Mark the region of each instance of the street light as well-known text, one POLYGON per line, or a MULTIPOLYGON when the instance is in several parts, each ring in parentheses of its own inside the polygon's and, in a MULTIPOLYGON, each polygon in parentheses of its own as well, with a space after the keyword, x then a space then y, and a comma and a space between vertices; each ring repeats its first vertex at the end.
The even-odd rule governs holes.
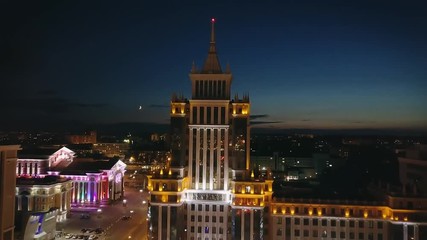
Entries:
POLYGON ((127 200, 125 199, 123 199, 123 206, 126 206, 127 202, 127 200))

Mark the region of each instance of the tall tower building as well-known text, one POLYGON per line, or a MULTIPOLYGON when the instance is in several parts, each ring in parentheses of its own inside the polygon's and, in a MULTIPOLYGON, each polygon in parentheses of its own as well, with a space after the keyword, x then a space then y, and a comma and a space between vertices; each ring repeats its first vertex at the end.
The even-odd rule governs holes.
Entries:
POLYGON ((19 145, 6 145, 4 146, 0 146, 0 213, 1 217, 0 222, 0 226, 1 232, 0 239, 5 240, 10 240, 14 239, 14 235, 15 203, 16 173, 17 151, 21 149, 19 145))
POLYGON ((264 195, 269 193, 268 187, 264 194, 264 186, 267 182, 257 180, 257 187, 253 184, 255 180, 254 175, 250 176, 250 131, 249 124, 250 104, 248 95, 231 97, 231 86, 233 77, 229 66, 223 71, 217 54, 215 36, 215 19, 211 19, 211 34, 208 55, 201 69, 197 69, 194 62, 189 76, 192 88, 192 99, 187 99, 182 96, 173 95, 171 101, 171 145, 172 157, 168 167, 159 171, 150 178, 149 186, 151 191, 151 232, 154 239, 262 239, 262 233, 255 233, 252 228, 258 224, 258 230, 262 224, 262 210, 264 206, 264 195), (261 210, 255 219, 250 209, 261 210), (241 195, 252 194, 250 200, 244 199, 241 195), (245 213, 248 213, 246 222, 244 226, 245 213), (241 222, 243 226, 235 226, 237 222, 241 222), (231 188, 239 188, 238 192, 231 188))

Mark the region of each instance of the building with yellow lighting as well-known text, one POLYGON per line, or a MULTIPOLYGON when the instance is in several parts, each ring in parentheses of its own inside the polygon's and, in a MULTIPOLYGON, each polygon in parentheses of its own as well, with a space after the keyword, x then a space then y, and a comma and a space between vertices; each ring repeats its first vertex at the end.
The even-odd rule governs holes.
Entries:
POLYGON ((251 234, 257 238, 263 234, 264 209, 271 199, 272 191, 272 181, 251 177, 249 168, 250 138, 249 120, 250 108, 249 96, 245 95, 240 98, 236 95, 231 99, 231 86, 233 77, 229 65, 223 72, 217 55, 215 39, 214 18, 211 22, 211 35, 209 51, 203 68, 199 69, 194 64, 189 75, 192 88, 192 99, 187 99, 182 96, 173 95, 171 101, 171 161, 166 168, 156 172, 150 179, 149 186, 151 193, 151 235, 155 239, 238 239, 251 234), (241 228, 238 222, 247 223, 241 228))
POLYGON ((373 240, 396 239, 427 239, 422 233, 427 219, 427 198, 382 194, 383 201, 359 201, 300 198, 283 198, 273 197, 273 182, 271 172, 260 174, 259 170, 250 168, 250 130, 249 126, 250 104, 248 95, 231 97, 232 76, 229 65, 224 72, 218 60, 215 39, 215 20, 212 19, 210 45, 208 55, 203 68, 199 69, 193 64, 189 77, 191 81, 192 91, 191 99, 176 95, 172 95, 170 112, 171 120, 171 158, 166 165, 148 177, 148 188, 151 194, 150 203, 150 239, 167 240, 214 240, 237 239, 253 240, 268 239, 302 239, 306 240, 325 239, 354 239, 373 240))

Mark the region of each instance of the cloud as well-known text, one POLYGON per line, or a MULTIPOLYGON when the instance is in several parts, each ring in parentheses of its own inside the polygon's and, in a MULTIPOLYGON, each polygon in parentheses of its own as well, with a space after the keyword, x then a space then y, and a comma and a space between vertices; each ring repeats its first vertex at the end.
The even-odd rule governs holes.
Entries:
POLYGON ((168 108, 171 106, 167 105, 156 104, 152 104, 148 106, 151 108, 168 108))
POLYGON ((266 114, 260 114, 258 115, 250 115, 250 119, 253 120, 261 118, 266 118, 270 116, 266 114))
POLYGON ((301 122, 308 122, 312 121, 312 119, 302 119, 301 122))
POLYGON ((280 121, 250 121, 250 124, 253 125, 268 124, 274 124, 283 123, 280 121))

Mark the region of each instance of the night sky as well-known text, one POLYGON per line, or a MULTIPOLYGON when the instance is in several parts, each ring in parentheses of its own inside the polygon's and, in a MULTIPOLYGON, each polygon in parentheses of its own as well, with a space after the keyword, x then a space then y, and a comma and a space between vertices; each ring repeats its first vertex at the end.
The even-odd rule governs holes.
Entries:
POLYGON ((201 68, 208 53, 211 16, 216 18, 216 35, 218 54, 224 70, 228 62, 234 75, 232 93, 250 94, 254 127, 270 128, 341 129, 394 129, 427 130, 427 1, 320 1, 177 1, 137 1, 130 3, 99 1, 35 1, 1 4, 0 61, 0 130, 36 128, 56 125, 131 122, 168 123, 170 95, 175 92, 190 97, 191 84, 188 75, 193 61, 201 68))

